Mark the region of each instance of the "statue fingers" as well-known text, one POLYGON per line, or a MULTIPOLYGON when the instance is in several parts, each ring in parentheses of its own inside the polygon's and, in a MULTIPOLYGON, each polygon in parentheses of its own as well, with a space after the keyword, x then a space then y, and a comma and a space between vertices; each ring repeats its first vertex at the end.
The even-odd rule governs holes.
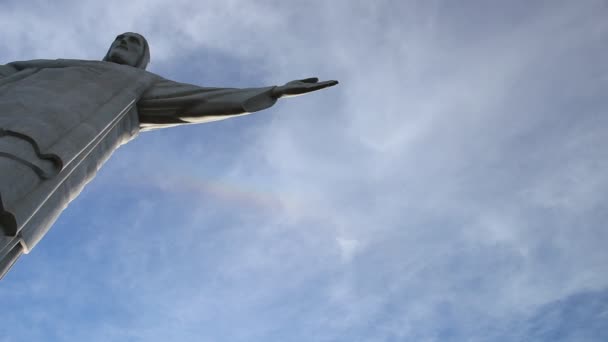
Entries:
POLYGON ((316 77, 312 77, 310 78, 309 78, 298 80, 298 82, 309 83, 316 83, 318 82, 318 78, 316 77))
POLYGON ((311 89, 311 91, 314 91, 337 85, 339 82, 334 80, 330 80, 330 81, 319 82, 309 86, 309 89, 311 89))

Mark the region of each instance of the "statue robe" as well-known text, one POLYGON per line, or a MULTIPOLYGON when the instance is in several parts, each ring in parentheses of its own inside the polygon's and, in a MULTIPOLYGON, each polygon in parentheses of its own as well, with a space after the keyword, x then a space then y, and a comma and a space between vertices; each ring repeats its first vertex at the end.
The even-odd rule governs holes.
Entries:
POLYGON ((60 214, 92 178, 116 148, 134 138, 140 131, 192 123, 209 122, 264 109, 273 105, 277 100, 270 95, 273 87, 241 89, 229 88, 206 88, 170 81, 144 70, 108 62, 69 60, 34 60, 0 65, 0 278, 6 273, 21 254, 29 252, 37 244, 60 214))

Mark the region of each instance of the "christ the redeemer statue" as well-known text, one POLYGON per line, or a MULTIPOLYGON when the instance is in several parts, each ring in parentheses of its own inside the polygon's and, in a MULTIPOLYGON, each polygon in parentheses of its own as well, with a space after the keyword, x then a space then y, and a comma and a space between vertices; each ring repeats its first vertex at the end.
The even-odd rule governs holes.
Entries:
POLYGON ((171 81, 144 70, 150 59, 148 43, 143 36, 135 33, 125 33, 116 37, 103 61, 67 60, 37 60, 14 62, 0 66, 0 278, 4 275, 21 255, 30 251, 37 244, 70 201, 74 199, 116 148, 132 139, 141 131, 186 124, 210 122, 262 110, 271 106, 280 98, 307 93, 335 85, 336 81, 319 82, 316 78, 293 81, 284 85, 259 88, 208 88, 171 81))

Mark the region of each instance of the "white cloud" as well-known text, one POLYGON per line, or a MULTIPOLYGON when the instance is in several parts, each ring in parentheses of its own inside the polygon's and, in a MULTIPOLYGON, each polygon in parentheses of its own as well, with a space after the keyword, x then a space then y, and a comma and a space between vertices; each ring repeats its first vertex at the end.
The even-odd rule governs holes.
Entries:
MULTIPOLYGON (((255 2, 137 2, 82 2, 36 10, 14 5, 0 16, 5 59, 56 57, 98 58, 115 33, 127 30, 142 31, 150 38, 154 70, 164 70, 170 78, 203 76, 184 72, 191 66, 171 63, 198 54, 226 55, 241 64, 220 64, 222 68, 240 68, 260 77, 258 84, 311 76, 340 79, 341 85, 317 94, 288 100, 265 113, 228 122, 144 134, 116 154, 45 240, 66 245, 66 251, 43 260, 33 253, 16 268, 35 267, 37 286, 22 276, 13 298, 56 296, 85 312, 99 306, 121 318, 98 314, 106 323, 84 325, 102 339, 162 340, 167 338, 233 340, 337 340, 444 339, 442 328, 463 339, 483 336, 486 327, 578 292, 608 287, 603 220, 608 180, 604 175, 605 109, 606 48, 598 46, 608 34, 602 2, 555 3, 550 7, 507 5, 493 12, 479 4, 450 8, 448 3, 314 1, 302 4, 267 1, 255 2), (18 30, 20 20, 39 23, 27 31, 18 30), (87 298, 93 289, 110 300, 87 298), (69 239, 74 226, 84 227, 69 239), (63 21, 66 11, 73 21, 63 21)), ((74 325, 51 315, 38 319, 61 330, 74 325)), ((60 308, 37 305, 35 310, 62 313, 60 308)), ((85 333, 67 331, 61 340, 70 340, 85 333)))

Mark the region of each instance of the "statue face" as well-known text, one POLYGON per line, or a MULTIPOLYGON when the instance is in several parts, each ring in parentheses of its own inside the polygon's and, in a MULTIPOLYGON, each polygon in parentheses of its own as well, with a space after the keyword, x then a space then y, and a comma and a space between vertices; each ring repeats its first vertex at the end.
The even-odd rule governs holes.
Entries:
POLYGON ((112 44, 108 53, 109 61, 120 64, 128 65, 136 67, 138 62, 142 57, 144 53, 144 42, 139 36, 129 33, 125 33, 116 37, 115 41, 112 44))

